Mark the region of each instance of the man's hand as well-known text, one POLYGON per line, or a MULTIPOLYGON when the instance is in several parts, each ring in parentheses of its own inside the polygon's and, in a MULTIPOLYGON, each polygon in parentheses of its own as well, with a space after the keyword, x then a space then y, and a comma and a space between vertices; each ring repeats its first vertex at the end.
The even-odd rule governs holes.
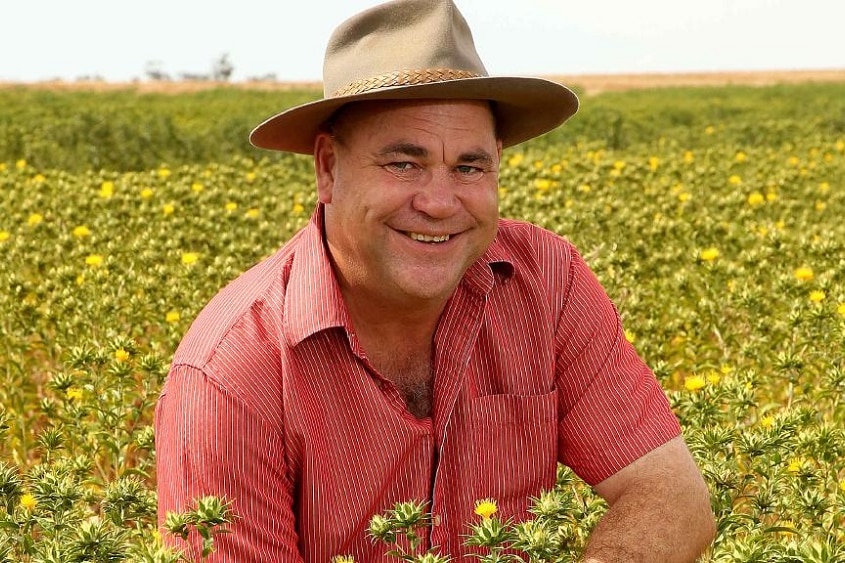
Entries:
POLYGON ((584 563, 608 563, 625 562, 672 563, 693 562, 711 542, 715 533, 715 524, 706 485, 682 438, 678 437, 661 446, 595 486, 595 491, 609 503, 610 508, 593 531, 583 557, 584 563))

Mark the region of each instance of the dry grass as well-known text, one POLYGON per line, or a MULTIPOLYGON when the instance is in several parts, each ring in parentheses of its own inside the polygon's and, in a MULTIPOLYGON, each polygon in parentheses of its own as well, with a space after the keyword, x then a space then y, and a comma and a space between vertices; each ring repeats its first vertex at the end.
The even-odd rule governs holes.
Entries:
MULTIPOLYGON (((589 94, 612 91, 679 86, 699 87, 704 86, 740 85, 764 86, 782 83, 831 82, 845 82, 845 69, 837 70, 815 70, 677 73, 556 75, 549 78, 567 85, 576 86, 589 94)), ((224 83, 209 81, 194 82, 180 81, 140 81, 125 83, 74 81, 49 81, 33 83, 0 83, 0 88, 21 86, 57 90, 91 90, 98 91, 133 90, 145 93, 168 93, 177 94, 221 87, 266 90, 288 90, 294 88, 306 88, 321 89, 320 83, 284 82, 246 82, 224 83)))

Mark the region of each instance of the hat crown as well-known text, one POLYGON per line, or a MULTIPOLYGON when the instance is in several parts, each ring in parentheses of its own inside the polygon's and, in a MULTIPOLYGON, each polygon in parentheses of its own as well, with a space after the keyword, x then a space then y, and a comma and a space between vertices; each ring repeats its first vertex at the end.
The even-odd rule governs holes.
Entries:
POLYGON ((374 7, 348 19, 335 30, 328 43, 323 68, 324 98, 350 94, 350 88, 359 91, 377 87, 393 85, 400 74, 421 73, 425 75, 424 81, 435 81, 488 75, 475 47, 471 32, 465 19, 451 0, 397 0, 374 7))

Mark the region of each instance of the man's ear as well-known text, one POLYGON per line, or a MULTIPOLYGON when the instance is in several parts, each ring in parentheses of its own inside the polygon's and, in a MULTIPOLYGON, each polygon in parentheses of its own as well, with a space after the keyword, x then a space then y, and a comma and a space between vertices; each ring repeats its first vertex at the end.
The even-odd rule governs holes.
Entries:
POLYGON ((332 198, 333 188, 335 183, 336 165, 337 158, 335 140, 327 133, 323 133, 318 134, 315 140, 314 151, 314 161, 317 189, 318 200, 324 204, 329 204, 332 198))

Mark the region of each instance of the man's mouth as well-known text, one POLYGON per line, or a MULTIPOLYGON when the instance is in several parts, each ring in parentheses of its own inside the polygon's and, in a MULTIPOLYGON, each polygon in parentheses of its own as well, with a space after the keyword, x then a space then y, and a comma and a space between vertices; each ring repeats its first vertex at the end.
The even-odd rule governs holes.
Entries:
POLYGON ((448 241, 451 235, 447 234, 441 235, 428 235, 412 232, 405 233, 412 239, 420 242, 433 243, 440 243, 448 241))

